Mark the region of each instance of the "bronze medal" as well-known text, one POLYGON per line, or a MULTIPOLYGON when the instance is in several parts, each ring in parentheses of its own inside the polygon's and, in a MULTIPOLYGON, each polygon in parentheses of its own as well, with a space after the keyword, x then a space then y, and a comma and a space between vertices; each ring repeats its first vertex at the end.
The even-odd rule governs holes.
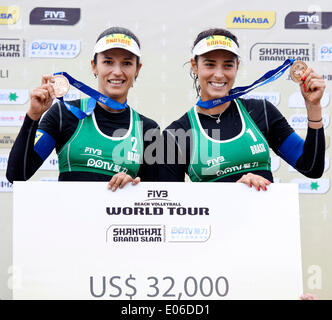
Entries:
POLYGON ((66 77, 65 77, 62 75, 56 75, 52 77, 51 83, 54 89, 55 95, 57 98, 62 97, 68 93, 70 86, 69 82, 66 77))
POLYGON ((290 70, 290 74, 291 78, 294 82, 299 83, 302 81, 301 79, 304 73, 307 68, 307 66, 304 62, 300 60, 297 60, 291 65, 290 70))

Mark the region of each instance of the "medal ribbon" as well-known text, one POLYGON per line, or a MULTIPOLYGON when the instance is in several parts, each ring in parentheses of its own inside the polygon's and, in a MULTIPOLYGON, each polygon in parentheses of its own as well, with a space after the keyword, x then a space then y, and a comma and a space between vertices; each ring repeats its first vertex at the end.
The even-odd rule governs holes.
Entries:
POLYGON ((284 63, 275 69, 271 70, 266 73, 260 78, 250 85, 242 87, 237 87, 229 91, 229 95, 221 98, 217 98, 212 100, 202 101, 201 102, 201 98, 198 100, 197 105, 203 108, 208 109, 212 108, 219 105, 223 104, 247 93, 263 85, 273 81, 277 79, 284 74, 285 71, 294 63, 295 59, 287 59, 284 63))
POLYGON ((74 114, 78 119, 82 119, 92 114, 96 105, 96 100, 104 104, 113 109, 118 110, 122 110, 128 107, 127 100, 122 104, 106 96, 95 90, 83 83, 75 79, 65 72, 59 72, 52 75, 62 75, 68 79, 69 83, 79 90, 91 97, 89 100, 86 112, 85 112, 78 108, 69 104, 69 103, 63 100, 63 97, 57 98, 65 104, 66 108, 74 114))

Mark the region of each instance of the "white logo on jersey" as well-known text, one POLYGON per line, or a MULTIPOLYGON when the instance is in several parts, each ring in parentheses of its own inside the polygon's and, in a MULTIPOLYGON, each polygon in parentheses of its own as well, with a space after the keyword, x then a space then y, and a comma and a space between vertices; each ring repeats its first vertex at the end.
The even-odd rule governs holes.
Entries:
POLYGON ((217 156, 219 157, 207 160, 207 165, 210 166, 208 167, 213 166, 225 161, 224 157, 222 156, 217 156))
POLYGON ((250 146, 251 151, 253 155, 256 154, 264 152, 266 152, 266 151, 265 147, 263 143, 259 143, 261 144, 255 144, 257 145, 250 146))

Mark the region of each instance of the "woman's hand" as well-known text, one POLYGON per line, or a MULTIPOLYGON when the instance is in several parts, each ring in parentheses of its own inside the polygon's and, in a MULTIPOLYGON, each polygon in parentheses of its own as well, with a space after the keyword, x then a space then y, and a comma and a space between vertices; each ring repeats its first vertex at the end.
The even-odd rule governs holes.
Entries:
POLYGON ((116 174, 115 174, 109 182, 108 185, 108 189, 111 189, 113 192, 117 190, 118 186, 119 188, 123 188, 126 184, 131 182, 133 186, 134 185, 136 185, 140 182, 140 178, 138 177, 137 177, 134 179, 129 175, 123 172, 121 172, 116 174))
POLYGON ((301 92, 305 100, 306 104, 312 105, 316 105, 320 104, 320 101, 324 93, 324 91, 326 86, 325 82, 321 76, 315 73, 313 69, 309 67, 308 67, 304 73, 303 74, 301 79, 302 81, 300 84, 301 92))
POLYGON ((250 173, 244 175, 236 182, 247 184, 250 188, 253 186, 255 187, 258 192, 261 189, 265 191, 267 190, 267 186, 272 183, 270 181, 261 176, 250 173))
POLYGON ((300 297, 300 300, 319 300, 317 296, 310 293, 304 293, 306 294, 302 294, 300 297))
POLYGON ((320 101, 323 96, 326 86, 325 82, 322 77, 315 73, 313 69, 307 68, 302 76, 300 86, 301 92, 304 99, 307 110, 308 122, 309 127, 316 129, 321 128, 323 124, 321 120, 322 118, 322 110, 320 101))
POLYGON ((39 120, 43 113, 47 111, 51 106, 54 99, 56 99, 54 89, 50 82, 53 76, 49 75, 43 75, 41 85, 33 90, 30 94, 30 107, 27 113, 29 117, 33 120, 39 120))

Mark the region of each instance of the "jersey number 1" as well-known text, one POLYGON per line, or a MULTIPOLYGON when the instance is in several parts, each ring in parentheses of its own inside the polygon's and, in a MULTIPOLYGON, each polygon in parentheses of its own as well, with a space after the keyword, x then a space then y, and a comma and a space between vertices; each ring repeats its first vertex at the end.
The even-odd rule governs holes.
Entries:
POLYGON ((254 141, 255 142, 257 142, 257 139, 254 134, 250 128, 249 128, 245 131, 248 133, 249 133, 254 141))

